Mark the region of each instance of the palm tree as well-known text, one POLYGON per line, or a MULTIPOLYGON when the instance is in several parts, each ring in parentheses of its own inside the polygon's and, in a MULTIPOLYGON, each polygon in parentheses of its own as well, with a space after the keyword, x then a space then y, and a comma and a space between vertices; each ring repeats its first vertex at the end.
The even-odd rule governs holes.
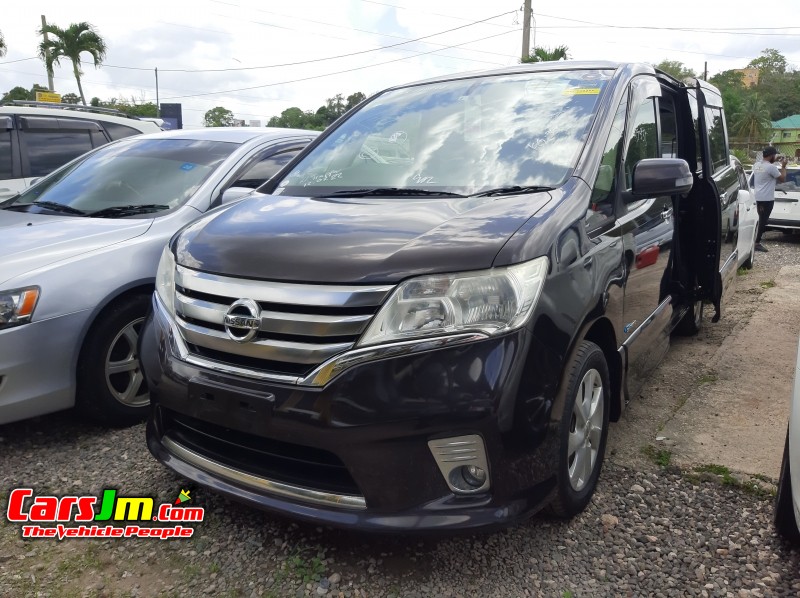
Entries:
POLYGON ((65 57, 71 60, 82 103, 87 105, 81 83, 80 55, 85 52, 91 54, 96 68, 101 64, 105 57, 107 48, 105 42, 88 22, 72 23, 68 28, 63 29, 55 25, 49 24, 43 29, 38 30, 40 35, 46 31, 50 37, 47 41, 42 41, 39 46, 39 55, 44 61, 48 74, 52 76, 54 64, 60 64, 60 58, 65 57))
POLYGON ((1 31, 0 33, 0 57, 4 56, 7 51, 7 47, 1 31))
POLYGON ((521 60, 522 63, 531 63, 564 60, 569 60, 568 50, 567 46, 563 46, 558 46, 551 50, 549 48, 539 47, 535 47, 533 53, 528 55, 528 57, 521 60))
POLYGON ((757 93, 753 93, 745 98, 743 102, 740 110, 731 115, 733 133, 740 137, 747 137, 748 151, 749 152, 751 140, 759 142, 764 140, 771 129, 772 125, 769 112, 764 103, 759 97, 757 93))

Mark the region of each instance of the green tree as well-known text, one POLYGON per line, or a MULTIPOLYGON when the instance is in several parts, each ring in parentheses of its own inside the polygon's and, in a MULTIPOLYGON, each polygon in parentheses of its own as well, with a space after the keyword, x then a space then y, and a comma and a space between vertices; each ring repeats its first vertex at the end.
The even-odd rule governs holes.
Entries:
POLYGON ((352 94, 347 97, 347 102, 345 107, 345 111, 348 111, 362 102, 366 99, 366 95, 361 92, 357 92, 352 94))
POLYGON ((681 61, 664 59, 659 63, 655 65, 655 68, 665 72, 671 75, 681 81, 687 78, 694 78, 697 76, 694 70, 685 66, 681 61))
POLYGON ((3 95, 2 99, 0 99, 0 103, 9 103, 16 100, 25 101, 29 100, 29 91, 25 88, 20 86, 16 86, 7 92, 3 95))
POLYGON ((204 127, 223 127, 232 126, 234 122, 234 117, 233 112, 223 107, 219 106, 206 112, 204 116, 204 127))
POLYGON ((7 46, 3 36, 2 32, 0 32, 0 57, 4 56, 7 52, 7 46))
POLYGON ((39 45, 39 55, 45 63, 48 74, 53 75, 53 64, 60 64, 60 58, 68 58, 72 63, 73 69, 82 103, 86 106, 86 102, 81 82, 80 54, 87 53, 92 57, 96 69, 106 57, 107 46, 101 37, 88 22, 72 23, 65 30, 51 23, 37 32, 41 35, 46 31, 51 38, 47 41, 42 41, 39 45))
POLYGON ((70 104, 78 104, 80 101, 80 97, 76 94, 72 93, 62 94, 61 103, 70 104))
POLYGON ((550 61, 569 60, 568 47, 563 45, 552 49, 541 47, 535 47, 532 53, 531 53, 520 61, 522 63, 534 63, 550 61))
POLYGON ((755 59, 751 60, 747 66, 751 68, 755 68, 759 69, 759 78, 766 76, 768 77, 776 75, 781 75, 785 73, 787 69, 787 62, 785 57, 778 51, 774 49, 768 48, 761 52, 761 56, 755 59))
POLYGON ((764 103, 759 97, 757 93, 753 93, 744 98, 742 105, 741 110, 731 116, 732 124, 732 131, 735 135, 747 139, 747 150, 749 151, 751 142, 761 143, 766 140, 771 129, 771 121, 769 112, 764 103))

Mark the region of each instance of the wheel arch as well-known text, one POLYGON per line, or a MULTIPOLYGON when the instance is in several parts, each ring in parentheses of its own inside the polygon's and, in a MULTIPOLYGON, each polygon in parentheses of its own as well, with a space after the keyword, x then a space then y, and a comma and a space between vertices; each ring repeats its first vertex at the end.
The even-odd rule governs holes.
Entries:
POLYGON ((590 341, 599 346, 605 357, 608 368, 611 387, 610 408, 609 418, 613 423, 619 420, 624 407, 623 390, 623 375, 624 369, 621 355, 619 351, 613 326, 610 320, 604 316, 585 325, 583 334, 576 339, 573 346, 578 346, 582 340, 590 341))
POLYGON ((97 325, 101 317, 106 311, 127 298, 139 294, 146 295, 153 294, 155 287, 155 278, 147 278, 131 282, 116 289, 97 304, 88 318, 81 331, 79 337, 79 349, 76 353, 72 367, 72 372, 76 371, 84 352, 86 341, 92 331, 97 325))

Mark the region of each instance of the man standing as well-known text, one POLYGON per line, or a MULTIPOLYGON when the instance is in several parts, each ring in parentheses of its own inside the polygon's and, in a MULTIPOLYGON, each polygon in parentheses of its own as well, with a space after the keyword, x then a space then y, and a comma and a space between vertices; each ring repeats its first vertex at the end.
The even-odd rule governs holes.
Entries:
POLYGON ((786 177, 786 168, 788 160, 785 156, 781 157, 781 169, 774 164, 778 153, 775 147, 769 146, 762 151, 763 160, 753 165, 753 183, 759 218, 759 223, 755 246, 755 250, 766 252, 767 250, 761 243, 761 238, 766 228, 768 220, 774 205, 774 201, 776 182, 784 182, 786 177))

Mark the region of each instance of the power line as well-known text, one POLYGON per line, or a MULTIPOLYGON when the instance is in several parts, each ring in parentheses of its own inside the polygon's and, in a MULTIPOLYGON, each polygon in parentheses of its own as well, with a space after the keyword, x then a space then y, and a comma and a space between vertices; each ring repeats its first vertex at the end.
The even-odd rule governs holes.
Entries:
MULTIPOLYGON (((159 72, 199 73, 245 71, 268 69, 316 63, 350 57, 394 48, 438 36, 489 21, 516 12, 508 11, 493 16, 453 28, 417 38, 380 47, 339 55, 296 62, 248 67, 236 67, 217 69, 159 69, 159 72)), ((105 64, 102 66, 128 70, 151 71, 151 68, 110 65, 105 64)), ((454 46, 448 46, 446 49, 454 46)))
POLYGON ((26 61, 38 59, 39 58, 38 56, 34 56, 34 57, 25 58, 2 62, 0 62, 0 66, 2 65, 9 64, 26 61))
MULTIPOLYGON (((197 94, 176 96, 171 96, 163 99, 176 99, 189 98, 238 92, 259 89, 311 80, 347 73, 397 62, 441 51, 441 49, 438 49, 409 56, 364 66, 328 73, 291 80, 261 85, 197 94)), ((478 39, 447 47, 452 48, 512 33, 520 31, 515 29, 478 39)))

